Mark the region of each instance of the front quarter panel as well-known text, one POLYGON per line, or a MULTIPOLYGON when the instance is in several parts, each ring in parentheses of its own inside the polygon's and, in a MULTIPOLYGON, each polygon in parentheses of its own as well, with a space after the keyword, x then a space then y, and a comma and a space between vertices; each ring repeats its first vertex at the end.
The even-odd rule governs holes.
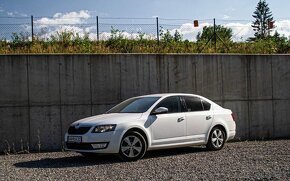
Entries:
POLYGON ((118 139, 118 149, 119 151, 120 144, 123 137, 130 129, 137 129, 142 130, 145 134, 147 138, 143 138, 145 139, 149 142, 148 143, 147 147, 150 147, 151 143, 151 136, 149 130, 149 128, 147 128, 144 126, 144 122, 146 121, 141 121, 141 120, 139 121, 134 121, 125 123, 118 125, 117 126, 117 130, 121 132, 120 137, 118 139))

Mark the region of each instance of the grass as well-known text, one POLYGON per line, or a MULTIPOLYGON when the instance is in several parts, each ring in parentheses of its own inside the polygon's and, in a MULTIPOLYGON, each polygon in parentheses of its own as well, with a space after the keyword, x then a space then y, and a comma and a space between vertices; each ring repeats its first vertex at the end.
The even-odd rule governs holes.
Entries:
POLYGON ((134 40, 125 38, 118 32, 112 35, 108 40, 102 41, 94 41, 89 39, 88 36, 81 37, 77 34, 70 32, 61 32, 47 39, 42 39, 38 37, 34 37, 34 41, 29 41, 29 38, 24 34, 13 34, 12 41, 0 40, 0 54, 25 54, 29 53, 36 54, 72 53, 228 53, 251 54, 286 54, 290 53, 290 42, 284 38, 276 39, 272 37, 264 40, 260 40, 252 42, 238 42, 228 41, 224 43, 217 41, 216 50, 213 42, 209 42, 206 46, 206 41, 192 42, 186 40, 176 39, 173 37, 161 37, 160 43, 155 40, 145 39, 140 35, 140 37, 134 40))

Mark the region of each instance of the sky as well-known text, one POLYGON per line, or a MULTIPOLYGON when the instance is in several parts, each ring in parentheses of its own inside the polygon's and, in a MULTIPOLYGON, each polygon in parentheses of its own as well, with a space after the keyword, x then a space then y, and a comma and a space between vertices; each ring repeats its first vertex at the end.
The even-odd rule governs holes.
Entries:
MULTIPOLYGON (((116 17, 141 18, 152 18, 156 17, 168 19, 187 19, 192 20, 196 19, 200 20, 200 27, 212 24, 211 19, 216 18, 218 23, 231 27, 234 31, 234 34, 239 34, 238 40, 242 36, 252 36, 250 23, 253 21, 252 15, 259 0, 145 0, 59 0, 0 0, 0 17, 30 17, 31 14, 35 17, 43 17, 36 19, 37 23, 41 24, 57 22, 66 23, 66 21, 60 19, 64 17, 72 17, 77 18, 74 23, 85 23, 97 16, 101 18, 116 17)), ((290 0, 266 0, 270 8, 277 23, 276 23, 278 30, 286 36, 290 36, 290 16, 289 12, 290 0)), ((195 36, 198 29, 193 29, 193 22, 182 22, 179 27, 172 27, 169 32, 180 31, 185 31, 184 36, 195 36), (196 31, 192 35, 192 31, 196 31)), ((0 24, 4 22, 4 19, 0 19, 0 24)), ((169 22, 169 24, 178 24, 175 22, 169 22)), ((78 27, 71 27, 76 29, 78 27)), ((75 31, 81 31, 80 29, 75 31)), ((104 31, 103 33, 109 33, 104 31)))

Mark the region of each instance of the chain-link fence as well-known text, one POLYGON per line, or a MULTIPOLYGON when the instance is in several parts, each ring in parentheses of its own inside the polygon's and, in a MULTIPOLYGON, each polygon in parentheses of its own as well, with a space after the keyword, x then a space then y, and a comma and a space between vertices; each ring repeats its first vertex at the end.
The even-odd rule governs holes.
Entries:
MULTIPOLYGON (((153 18, 122 18, 98 17, 59 17, 56 15, 52 17, 0 17, 0 39, 9 41, 17 39, 32 41, 34 37, 42 40, 48 40, 56 37, 63 32, 69 32, 76 36, 89 38, 91 40, 106 40, 113 36, 130 39, 143 39, 161 40, 166 33, 174 36, 176 32, 179 34, 182 40, 196 41, 198 33, 202 31, 205 26, 214 26, 214 20, 212 19, 197 20, 195 25, 194 23, 195 19, 177 19, 153 18)), ((254 33, 251 20, 240 20, 216 19, 216 25, 220 25, 232 29, 232 41, 245 41, 250 37, 254 37, 254 33)), ((272 32, 276 31, 276 30, 287 37, 290 35, 290 20, 281 20, 276 22, 275 23, 275 27, 272 32)))

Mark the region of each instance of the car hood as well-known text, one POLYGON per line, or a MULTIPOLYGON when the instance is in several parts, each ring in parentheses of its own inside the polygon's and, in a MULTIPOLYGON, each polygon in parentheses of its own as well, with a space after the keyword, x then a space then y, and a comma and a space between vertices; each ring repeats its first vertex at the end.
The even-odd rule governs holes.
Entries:
POLYGON ((129 121, 132 121, 140 119, 142 115, 142 113, 111 113, 109 114, 103 114, 90 117, 85 118, 77 121, 72 124, 73 125, 77 124, 84 125, 92 125, 111 124, 117 124, 129 121))

